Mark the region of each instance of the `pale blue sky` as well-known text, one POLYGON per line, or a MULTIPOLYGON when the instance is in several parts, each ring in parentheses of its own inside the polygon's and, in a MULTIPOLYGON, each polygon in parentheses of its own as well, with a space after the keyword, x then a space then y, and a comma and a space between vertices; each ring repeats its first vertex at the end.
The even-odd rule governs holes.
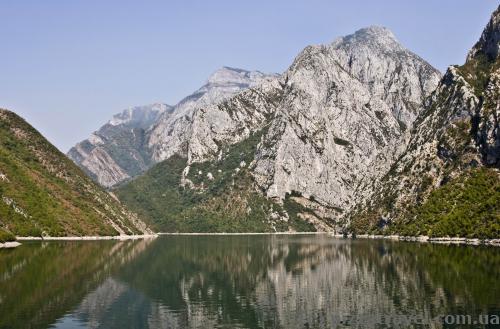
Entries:
POLYGON ((450 64, 463 64, 466 53, 479 37, 491 14, 498 4, 498 0, 435 0, 333 1, 310 0, 194 1, 136 1, 48 0, 18 1, 0 0, 0 106, 13 110, 23 116, 63 151, 87 136, 105 122, 114 114, 130 106, 161 102, 173 104, 202 85, 210 73, 223 65, 267 72, 282 72, 290 65, 297 53, 308 44, 327 43, 342 35, 349 34, 362 27, 380 24, 391 29, 403 44, 442 71, 450 64))

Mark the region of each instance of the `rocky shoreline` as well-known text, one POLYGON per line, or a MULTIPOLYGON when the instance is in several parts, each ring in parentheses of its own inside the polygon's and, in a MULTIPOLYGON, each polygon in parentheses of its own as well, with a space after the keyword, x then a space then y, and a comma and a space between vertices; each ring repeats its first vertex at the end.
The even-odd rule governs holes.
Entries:
POLYGON ((346 236, 329 232, 271 232, 273 233, 266 232, 262 233, 158 233, 158 235, 177 235, 200 236, 237 235, 311 235, 326 234, 331 237, 338 238, 348 238, 371 239, 385 239, 401 241, 408 241, 429 243, 448 244, 486 245, 500 246, 500 239, 483 239, 471 238, 449 237, 441 237, 415 236, 384 235, 372 235, 364 234, 355 236, 351 235, 346 236))
MULTIPOLYGON (((72 237, 17 237, 16 241, 0 243, 0 248, 14 248, 21 245, 20 241, 88 241, 111 240, 120 240, 153 239, 159 236, 177 236, 181 235, 192 236, 200 236, 255 235, 316 235, 325 234, 334 238, 346 238, 344 235, 325 232, 283 232, 265 233, 256 232, 252 233, 161 233, 146 235, 131 235, 109 236, 94 236, 72 237)), ((399 241, 407 241, 427 243, 446 244, 481 245, 487 245, 500 247, 500 239, 483 239, 471 238, 449 237, 443 237, 413 236, 385 235, 371 235, 364 234, 355 236, 349 235, 347 238, 363 239, 383 239, 399 241)))
POLYGON ((0 249, 4 248, 5 249, 14 248, 22 244, 16 241, 10 241, 8 242, 0 243, 0 249))
POLYGON ((159 235, 155 234, 149 234, 145 235, 128 235, 106 236, 77 236, 55 237, 16 237, 17 241, 83 241, 106 240, 130 240, 151 238, 155 238, 159 235))
POLYGON ((202 236, 209 236, 226 235, 309 235, 328 234, 328 232, 259 232, 237 233, 188 233, 190 232, 184 233, 179 233, 158 233, 158 235, 179 235, 202 236))
MULTIPOLYGON (((401 241, 427 242, 431 243, 444 244, 455 244, 478 245, 483 245, 500 246, 500 239, 480 239, 474 238, 452 237, 436 237, 420 236, 416 236, 382 235, 368 235, 357 235, 356 238, 369 239, 387 239, 401 241)), ((332 235, 338 237, 343 237, 340 235, 332 235)))
POLYGON ((156 234, 149 234, 145 235, 129 235, 107 236, 84 236, 78 237, 74 236, 56 237, 16 237, 16 241, 0 243, 0 248, 14 248, 19 246, 22 244, 18 241, 87 241, 110 240, 119 240, 121 241, 126 240, 149 239, 153 239, 159 236, 156 234))

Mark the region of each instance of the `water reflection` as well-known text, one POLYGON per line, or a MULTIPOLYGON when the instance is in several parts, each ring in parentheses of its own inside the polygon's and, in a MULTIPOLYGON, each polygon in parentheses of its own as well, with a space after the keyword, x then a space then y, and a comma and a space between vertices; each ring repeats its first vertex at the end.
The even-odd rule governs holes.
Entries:
POLYGON ((50 325, 62 328, 212 328, 216 327, 239 328, 316 328, 335 327, 339 315, 362 318, 399 314, 414 315, 430 319, 438 315, 453 314, 500 314, 500 285, 500 253, 498 248, 451 246, 367 240, 341 240, 320 236, 169 236, 149 241, 32 244, 0 255, 0 328, 46 327, 50 325))
POLYGON ((45 328, 74 307, 90 292, 146 248, 150 240, 140 240, 142 241, 60 242, 26 243, 13 250, 0 250, 0 328, 45 328))

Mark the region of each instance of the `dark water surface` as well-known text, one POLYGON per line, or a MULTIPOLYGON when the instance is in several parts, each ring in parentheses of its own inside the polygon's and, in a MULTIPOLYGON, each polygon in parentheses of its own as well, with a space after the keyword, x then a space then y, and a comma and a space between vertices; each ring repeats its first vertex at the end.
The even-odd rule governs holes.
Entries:
POLYGON ((164 236, 153 240, 69 242, 31 242, 12 250, 0 250, 0 328, 311 328, 356 327, 363 328, 428 327, 457 327, 457 321, 471 321, 472 325, 459 327, 484 327, 480 323, 493 322, 500 313, 500 248, 480 246, 451 246, 375 240, 345 240, 322 236, 164 236))

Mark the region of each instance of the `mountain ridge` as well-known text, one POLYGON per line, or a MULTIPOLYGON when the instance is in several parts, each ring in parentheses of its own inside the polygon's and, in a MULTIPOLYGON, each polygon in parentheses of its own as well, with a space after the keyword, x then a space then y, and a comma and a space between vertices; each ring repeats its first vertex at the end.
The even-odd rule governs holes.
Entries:
MULTIPOLYGON (((183 124, 198 108, 216 103, 227 97, 252 86, 269 76, 259 71, 250 71, 228 67, 222 67, 211 74, 203 86, 193 93, 185 97, 174 106, 159 103, 143 106, 132 107, 117 114, 87 139, 79 143, 69 150, 67 155, 98 183, 107 188, 131 179, 145 171, 164 157, 160 144, 167 143, 165 148, 174 149, 173 153, 182 151, 182 141, 169 141, 169 135, 164 132, 175 128, 178 123, 181 127, 176 129, 182 130, 183 124)), ((180 131, 177 135, 181 135, 180 131)))
POLYGON ((205 107, 215 105, 234 95, 247 89, 258 85, 276 77, 276 74, 265 74, 258 71, 252 71, 223 67, 212 74, 203 86, 193 93, 196 97, 189 96, 180 101, 172 115, 163 115, 151 129, 148 144, 152 151, 154 161, 159 162, 168 158, 173 155, 187 152, 187 142, 190 133, 189 128, 194 115, 205 107))
POLYGON ((443 76, 423 59, 404 47, 387 28, 376 26, 361 29, 350 35, 335 39, 332 43, 305 47, 282 75, 268 77, 238 93, 207 103, 189 104, 176 115, 163 115, 150 140, 155 147, 154 156, 158 164, 142 175, 114 190, 120 199, 156 226, 168 231, 199 232, 240 231, 279 231, 316 230, 358 234, 362 233, 490 238, 500 236, 499 184, 500 138, 498 123, 500 115, 499 8, 494 13, 479 40, 472 48, 463 66, 451 66, 443 76))
POLYGON ((407 148, 383 180, 379 182, 373 195, 360 205, 351 218, 355 230, 362 231, 403 233, 409 235, 496 237, 500 236, 500 227, 496 227, 500 220, 499 198, 500 178, 500 133, 499 129, 500 105, 500 61, 498 57, 500 26, 500 6, 493 14, 480 39, 471 50, 463 66, 450 66, 436 90, 427 101, 426 110, 419 116, 407 148))
MULTIPOLYGON (((377 41, 366 45, 363 40, 355 40, 351 37, 341 38, 331 44, 305 47, 285 73, 241 92, 216 105, 207 106, 197 111, 183 126, 183 132, 188 138, 184 151, 176 153, 184 163, 184 170, 180 171, 178 162, 169 164, 168 153, 152 175, 146 174, 117 189, 119 197, 144 216, 161 225, 162 219, 170 224, 168 230, 216 230, 217 224, 211 220, 214 210, 221 221, 242 225, 240 218, 246 218, 256 211, 255 206, 266 211, 256 216, 265 226, 258 226, 263 230, 295 230, 300 227, 307 230, 340 230, 343 224, 342 219, 355 195, 368 195, 372 183, 384 170, 388 170, 388 163, 397 157, 405 144, 414 118, 423 109, 420 105, 440 79, 440 73, 419 57, 407 50, 382 28, 372 28, 357 33, 366 34, 383 30, 376 36, 377 41), (161 172, 176 172, 178 183, 168 187, 182 190, 180 203, 184 208, 174 212, 162 206, 161 190, 148 189, 148 181, 163 181, 161 172), (227 161, 234 156, 232 149, 241 149, 249 138, 253 138, 253 144, 238 161, 227 161), (194 217, 200 221, 199 225, 190 219, 192 226, 186 225, 180 219, 194 217), (137 201, 146 199, 155 201, 147 207, 137 201), (391 43, 386 41, 388 34, 395 47, 390 53, 391 43), (226 214, 216 211, 220 207, 227 209, 226 214), (241 213, 241 207, 248 207, 248 213, 241 213), (366 68, 367 57, 374 61, 366 68), (147 212, 148 207, 156 210, 154 214, 147 212), (381 165, 373 165, 385 158, 381 165), (349 40, 348 44, 338 40, 349 40)), ((178 192, 163 193, 168 198, 178 192)))
POLYGON ((23 119, 14 113, 0 108, 0 231, 5 231, 18 236, 71 236, 94 235, 125 235, 151 233, 150 229, 134 214, 124 208, 114 195, 107 193, 94 183, 69 159, 60 152, 23 119))

